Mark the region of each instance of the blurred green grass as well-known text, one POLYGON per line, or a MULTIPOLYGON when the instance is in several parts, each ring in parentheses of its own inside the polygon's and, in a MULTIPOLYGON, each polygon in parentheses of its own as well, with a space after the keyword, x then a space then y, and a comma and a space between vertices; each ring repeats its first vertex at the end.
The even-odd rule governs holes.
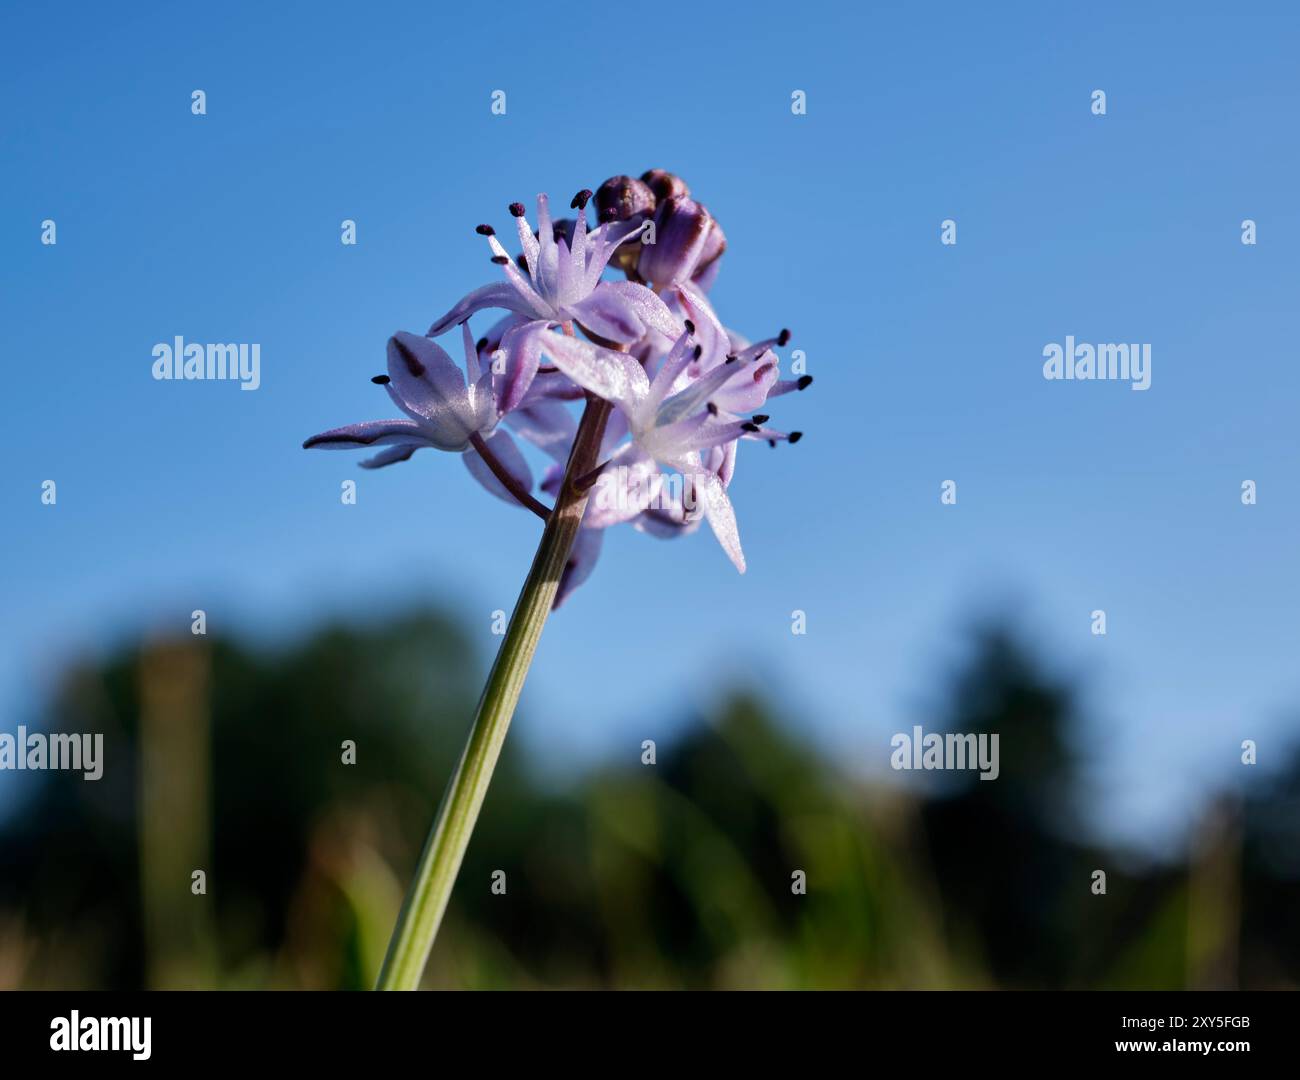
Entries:
MULTIPOLYGON (((637 749, 558 790, 529 769, 515 740, 508 742, 425 980, 432 987, 874 988, 1295 986, 1300 980, 1300 867, 1284 853, 1300 851, 1300 764, 1248 796, 1209 792, 1189 855, 1154 865, 1090 844, 1080 815, 1082 730, 1074 693, 1001 628, 973 630, 969 661, 946 678, 943 715, 925 719, 927 729, 999 732, 1002 776, 994 783, 948 773, 940 789, 918 792, 853 779, 799 738, 800 717, 778 714, 741 686, 643 766, 637 749), (1107 870, 1107 895, 1091 894, 1091 873, 1107 870), (507 874, 504 897, 489 889, 496 870, 507 874), (806 873, 807 895, 792 892, 793 872, 806 873)), ((422 611, 369 626, 333 626, 278 652, 213 638, 139 642, 105 663, 71 667, 47 712, 50 729, 105 732, 107 771, 95 784, 67 774, 36 775, 0 831, 0 986, 90 988, 195 986, 353 988, 371 985, 433 809, 460 750, 486 661, 449 617, 422 611), (207 894, 191 893, 191 869, 207 870, 207 894), (356 741, 356 764, 342 764, 344 740, 356 741)))

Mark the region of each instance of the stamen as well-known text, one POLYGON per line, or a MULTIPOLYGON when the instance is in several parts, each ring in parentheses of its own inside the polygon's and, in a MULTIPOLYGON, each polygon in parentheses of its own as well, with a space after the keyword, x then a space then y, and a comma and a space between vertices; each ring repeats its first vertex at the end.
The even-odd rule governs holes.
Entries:
POLYGON ((746 432, 753 433, 760 431, 759 425, 747 421, 741 424, 741 429, 746 432))
POLYGON ((571 209, 582 209, 584 210, 593 193, 590 189, 583 189, 574 196, 571 202, 571 209))
POLYGON ((509 211, 511 215, 517 218, 523 217, 526 212, 524 205, 520 202, 515 202, 509 205, 509 211))
POLYGON ((791 337, 791 332, 789 329, 783 328, 778 335, 776 340, 778 345, 783 347, 788 343, 791 337))
POLYGON ((689 334, 694 335, 696 328, 694 324, 690 319, 686 319, 684 322, 685 329, 689 334))
POLYGON ((703 349, 702 345, 697 344, 694 351, 694 359, 699 360, 702 355, 703 349))
POLYGON ((768 445, 772 448, 776 448, 777 444, 777 439, 768 439, 768 445))
POLYGON ((370 381, 377 385, 387 385, 390 381, 390 377, 385 374, 381 374, 372 377, 370 381))
POLYGON ((789 434, 788 439, 789 443, 793 444, 798 442, 802 437, 803 433, 800 431, 794 431, 789 434))
POLYGON ((509 265, 510 259, 506 256, 492 256, 490 261, 494 264, 499 265, 509 265))
POLYGON ((738 359, 736 355, 727 355, 725 362, 729 364, 735 363, 738 359))
POLYGON ((798 390, 801 391, 805 389, 812 384, 814 378, 810 375, 802 375, 797 381, 796 385, 798 390))
POLYGON ((479 339, 476 343, 476 351, 481 352, 489 345, 489 340, 486 336, 479 339))
POLYGON ((770 416, 763 414, 755 414, 752 418, 753 422, 760 424, 766 423, 770 418, 770 416))
POLYGON ((485 224, 480 224, 475 228, 476 233, 483 236, 491 236, 495 235, 495 230, 491 225, 485 224))
POLYGON ((522 254, 516 255, 516 264, 521 271, 525 273, 530 273, 526 257, 522 254))
POLYGON ((713 402, 708 402, 706 406, 708 413, 712 416, 717 416, 719 411, 718 406, 713 402))

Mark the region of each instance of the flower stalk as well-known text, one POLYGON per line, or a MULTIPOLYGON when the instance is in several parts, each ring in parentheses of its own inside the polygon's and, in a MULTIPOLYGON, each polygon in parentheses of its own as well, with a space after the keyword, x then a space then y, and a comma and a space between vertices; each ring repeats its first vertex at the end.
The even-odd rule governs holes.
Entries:
POLYGON ((544 626, 550 612, 583 517, 589 492, 575 482, 595 468, 611 405, 589 394, 566 467, 565 477, 479 703, 466 747, 440 806, 403 905, 376 985, 379 990, 417 989, 447 905, 544 626))

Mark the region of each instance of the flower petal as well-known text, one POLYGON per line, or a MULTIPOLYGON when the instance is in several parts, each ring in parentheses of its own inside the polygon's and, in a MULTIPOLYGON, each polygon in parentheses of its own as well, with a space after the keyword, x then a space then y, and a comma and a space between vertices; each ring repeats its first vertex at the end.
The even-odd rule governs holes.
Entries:
POLYGON ((504 371, 496 377, 497 408, 504 415, 520 407, 535 379, 540 362, 540 335, 548 325, 547 320, 537 320, 508 331, 502 340, 501 347, 504 352, 504 371))
POLYGON ((415 419, 422 422, 425 436, 442 450, 463 451, 471 433, 481 428, 486 417, 471 398, 463 372, 437 343, 428 338, 400 331, 391 338, 388 345, 388 391, 398 405, 415 419))
POLYGON ((651 329, 673 341, 683 332, 684 327, 661 298, 643 285, 628 281, 602 281, 597 284, 587 298, 578 303, 569 305, 568 311, 585 327, 607 340, 628 344, 638 342, 651 329))
POLYGON ((568 559, 562 572, 557 593, 552 608, 557 610, 579 586, 589 578, 594 569, 599 556, 603 541, 603 530, 584 528, 579 530, 568 559))
MULTIPOLYGON (((499 429, 485 440, 489 449, 510 475, 526 490, 531 491, 533 484, 532 474, 525 459, 507 432, 499 429)), ((515 506, 520 506, 518 501, 501 482, 478 452, 472 448, 461 455, 469 471, 488 491, 515 506)))
POLYGON ((374 469, 383 467, 409 459, 416 450, 429 445, 426 441, 392 445, 378 454, 359 462, 360 467, 368 469, 374 469))
POLYGON ((741 574, 745 573, 746 565, 740 542, 737 523, 733 507, 720 479, 713 473, 703 470, 694 475, 694 492, 708 521, 723 549, 741 574))
POLYGON ((659 505, 664 496, 663 476, 654 460, 630 442, 611 458, 596 482, 590 494, 583 526, 593 529, 602 529, 631 520, 648 509, 659 505))
POLYGON ((628 354, 608 349, 554 331, 544 331, 539 334, 542 352, 551 358, 556 366, 575 383, 602 398, 620 405, 625 411, 632 412, 648 392, 649 381, 640 364, 628 354))
POLYGON ((411 442, 424 442, 428 445, 422 426, 411 419, 392 419, 363 422, 337 428, 312 436, 303 443, 303 449, 354 449, 411 442))
MULTIPOLYGON (((514 411, 507 416, 507 421, 516 432, 528 442, 542 450, 562 466, 567 462, 577 428, 577 422, 570 410, 557 402, 540 401, 532 405, 514 411)), ((622 413, 613 413, 610 417, 618 416, 622 413)))
POLYGON ((432 324, 428 332, 428 337, 437 337, 478 311, 491 308, 504 309, 533 318, 545 317, 547 313, 534 295, 526 296, 510 282, 506 281, 489 284, 474 290, 461 299, 454 307, 432 324))

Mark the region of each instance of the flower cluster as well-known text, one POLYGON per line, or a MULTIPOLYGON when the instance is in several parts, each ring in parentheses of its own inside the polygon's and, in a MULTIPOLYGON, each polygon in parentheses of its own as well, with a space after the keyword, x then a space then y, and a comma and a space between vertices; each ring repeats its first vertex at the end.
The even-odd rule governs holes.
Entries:
POLYGON ((471 473, 491 492, 544 518, 551 512, 536 496, 530 467, 510 431, 553 460, 537 487, 558 500, 567 483, 586 498, 582 521, 555 600, 557 606, 592 572, 605 528, 622 523, 664 539, 686 535, 706 519, 729 558, 742 573, 746 567, 728 489, 735 472, 737 447, 743 441, 797 442, 801 433, 772 429, 763 410, 770 399, 809 386, 811 376, 782 381, 776 349, 789 341, 788 330, 752 344, 722 324, 707 297, 727 242, 719 224, 676 175, 654 169, 638 179, 619 175, 572 198, 574 217, 553 221, 546 195, 538 195, 536 231, 519 202, 511 205, 520 250, 513 258, 490 225, 477 226, 505 279, 476 288, 435 321, 424 336, 399 331, 388 343, 387 373, 374 377, 405 417, 349 425, 312 436, 303 447, 329 449, 378 448, 361 466, 373 469, 406 460, 423 447, 459 453, 471 473), (596 467, 574 476, 571 456, 579 426, 570 402, 608 402, 596 467), (464 371, 435 340, 459 325, 463 342, 464 371), (476 341, 468 321, 485 308, 507 313, 476 341), (587 207, 593 203, 599 222, 590 228, 587 207))

